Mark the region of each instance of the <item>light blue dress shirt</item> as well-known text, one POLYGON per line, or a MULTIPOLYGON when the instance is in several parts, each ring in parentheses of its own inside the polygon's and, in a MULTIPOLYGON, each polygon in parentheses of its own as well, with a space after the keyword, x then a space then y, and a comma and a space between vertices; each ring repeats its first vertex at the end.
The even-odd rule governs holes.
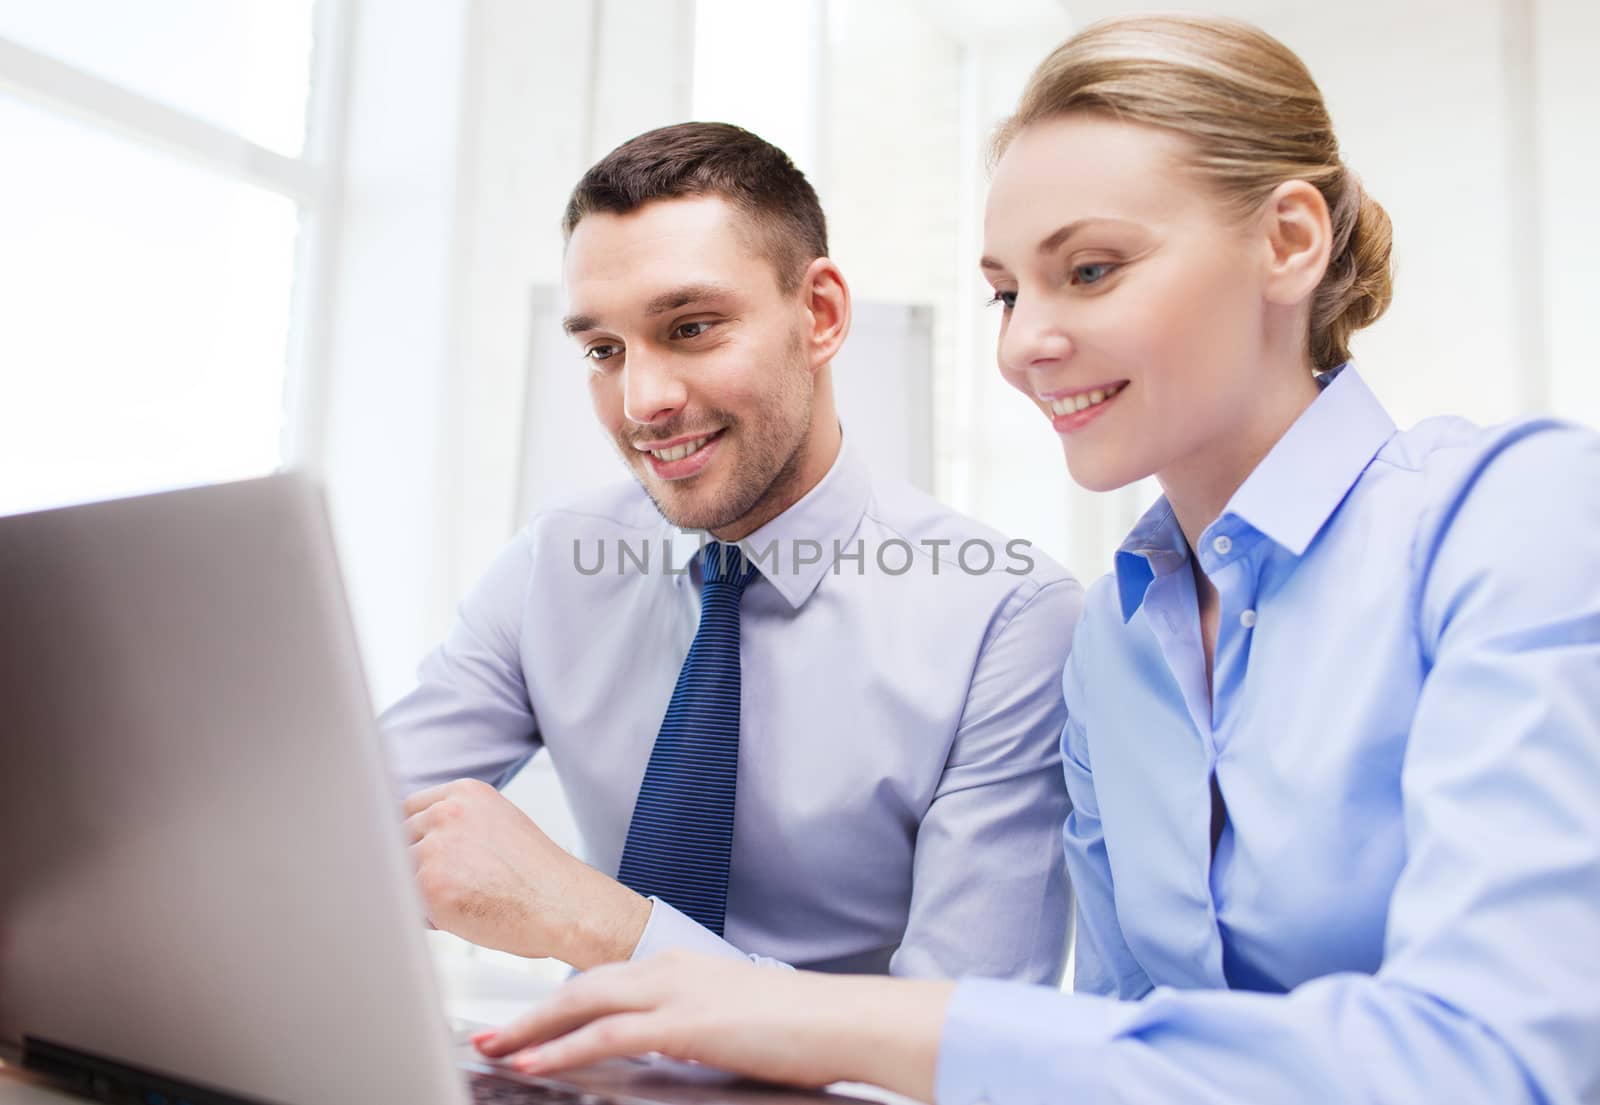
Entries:
MULTIPOLYGON (((847 443, 819 486, 744 542, 761 572, 742 598, 741 739, 725 941, 656 900, 636 957, 671 946, 780 961, 816 969, 945 978, 968 974, 1049 982, 1060 978, 1071 912, 1058 829, 1068 807, 1058 744, 1065 713, 1058 679, 1082 603, 1082 589, 1065 571, 903 484, 873 479, 847 443)), ((639 487, 630 483, 538 512, 465 600, 450 636, 422 665, 419 686, 381 718, 390 760, 404 790, 468 776, 496 782, 538 748, 547 750, 571 804, 589 863, 614 876, 647 762, 699 617, 698 535, 685 536, 665 522, 639 487), (663 574, 662 556, 670 545, 674 574, 663 574)))
POLYGON ((1208 694, 1188 545, 1164 499, 1148 512, 1116 554, 1115 571, 1092 587, 1064 679, 1070 717, 1063 739, 1073 809, 1066 822, 1067 861, 1080 906, 1075 995, 978 980, 959 985, 947 1021, 937 1080, 940 1105, 1100 1102, 1576 1103, 1600 1101, 1600 438, 1548 420, 1487 429, 1439 418, 1400 434, 1355 371, 1346 367, 1271 451, 1197 543, 1200 564, 1221 595, 1213 694, 1208 694), (1215 771, 1228 818, 1212 860, 1209 780, 1215 771))

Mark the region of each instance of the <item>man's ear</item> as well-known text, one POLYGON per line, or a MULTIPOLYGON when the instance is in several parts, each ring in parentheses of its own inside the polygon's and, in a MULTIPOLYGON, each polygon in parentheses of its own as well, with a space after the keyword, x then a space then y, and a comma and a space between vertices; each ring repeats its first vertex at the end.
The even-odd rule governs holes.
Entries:
POLYGON ((1261 213, 1266 249, 1265 291, 1269 301, 1284 306, 1295 306, 1310 299, 1321 282, 1329 264, 1332 241, 1331 220, 1326 202, 1317 187, 1303 180, 1292 180, 1279 185, 1264 203, 1261 213))
POLYGON ((808 323, 805 336, 809 368, 814 373, 831 361, 848 335, 851 319, 851 299, 849 289, 838 266, 828 258, 822 257, 812 261, 802 277, 800 289, 808 323))

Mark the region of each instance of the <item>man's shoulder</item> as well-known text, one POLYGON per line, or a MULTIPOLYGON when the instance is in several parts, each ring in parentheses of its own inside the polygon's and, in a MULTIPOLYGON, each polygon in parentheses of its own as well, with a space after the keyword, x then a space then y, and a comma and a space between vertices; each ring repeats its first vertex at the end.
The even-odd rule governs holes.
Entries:
POLYGON ((653 503, 635 480, 620 480, 603 486, 552 498, 540 504, 525 521, 523 533, 532 539, 572 534, 580 536, 621 536, 659 531, 665 523, 653 503))
POLYGON ((884 541, 897 537, 913 547, 921 557, 938 557, 964 574, 975 578, 1000 573, 1001 577, 1032 591, 1054 584, 1066 583, 1081 591, 1073 574, 1021 535, 1009 535, 951 507, 930 494, 902 480, 875 478, 864 519, 883 532, 884 541))

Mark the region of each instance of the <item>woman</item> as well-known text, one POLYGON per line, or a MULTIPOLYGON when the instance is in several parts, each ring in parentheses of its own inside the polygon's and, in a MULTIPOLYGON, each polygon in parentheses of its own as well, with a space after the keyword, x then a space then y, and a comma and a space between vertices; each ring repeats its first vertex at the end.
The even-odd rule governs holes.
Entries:
POLYGON ((1049 417, 1077 482, 1102 491, 1154 474, 1164 491, 1090 595, 1065 677, 1064 763, 1075 808, 1065 827, 1069 870, 1079 898, 1076 994, 974 979, 953 984, 829 978, 677 956, 591 972, 518 1024, 480 1039, 479 1048, 535 1072, 651 1049, 799 1085, 858 1079, 950 1105, 1079 1100, 1600 1102, 1600 444, 1592 434, 1543 420, 1485 430, 1444 418, 1399 433, 1347 361, 1349 334, 1379 317, 1390 297, 1388 218, 1343 165, 1319 92, 1297 57, 1261 31, 1225 21, 1143 17, 1091 26, 1044 61, 998 139, 982 266, 1003 312, 1001 371, 1049 417))

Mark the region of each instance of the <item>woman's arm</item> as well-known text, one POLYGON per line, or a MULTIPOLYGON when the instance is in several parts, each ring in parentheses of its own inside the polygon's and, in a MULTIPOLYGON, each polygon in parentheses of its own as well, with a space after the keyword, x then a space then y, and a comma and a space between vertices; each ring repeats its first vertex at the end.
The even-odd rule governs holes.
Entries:
POLYGON ((923 1101, 932 1101, 941 1030, 954 984, 783 971, 673 950, 643 961, 598 968, 573 980, 530 1014, 497 1032, 482 1033, 473 1040, 485 1056, 505 1059, 529 1074, 580 1066, 611 1057, 656 1052, 674 1059, 694 1061, 770 1081, 815 1087, 838 1081, 868 1082, 923 1101))

